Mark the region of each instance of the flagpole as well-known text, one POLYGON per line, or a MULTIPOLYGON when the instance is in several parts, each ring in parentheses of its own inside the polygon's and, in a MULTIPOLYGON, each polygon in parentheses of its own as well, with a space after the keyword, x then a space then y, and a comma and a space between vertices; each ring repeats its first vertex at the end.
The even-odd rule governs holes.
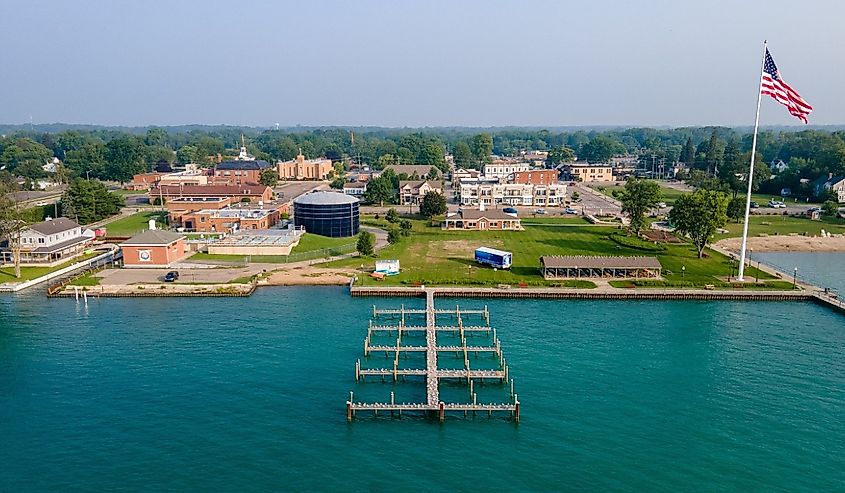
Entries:
POLYGON ((758 96, 753 137, 752 142, 751 157, 749 171, 747 178, 748 183, 742 239, 741 245, 740 260, 737 279, 739 281, 743 281, 745 264, 748 228, 749 220, 753 177, 757 140, 762 92, 762 78, 764 70, 766 50, 768 41, 764 40, 763 51, 760 74, 758 82, 758 96))

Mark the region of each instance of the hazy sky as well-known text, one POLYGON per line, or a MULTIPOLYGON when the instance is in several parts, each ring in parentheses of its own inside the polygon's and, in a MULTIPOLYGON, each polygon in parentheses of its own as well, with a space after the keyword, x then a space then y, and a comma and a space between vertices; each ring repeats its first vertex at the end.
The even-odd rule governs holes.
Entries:
MULTIPOLYGON (((845 124, 845 52, 845 3, 840 0, 694 1, 401 1, 238 1, 0 0, 0 123, 55 122, 119 125, 222 124, 266 126, 274 125, 485 126, 522 125, 753 125, 763 40, 767 38, 780 72, 816 109, 809 119, 814 124, 845 124)), ((800 123, 773 101, 764 99, 760 122, 768 125, 800 123)))

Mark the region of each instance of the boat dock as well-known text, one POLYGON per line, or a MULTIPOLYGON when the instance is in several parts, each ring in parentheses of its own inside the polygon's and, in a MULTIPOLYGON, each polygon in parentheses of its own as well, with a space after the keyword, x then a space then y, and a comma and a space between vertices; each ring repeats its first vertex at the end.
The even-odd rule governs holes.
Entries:
POLYGON ((487 306, 482 310, 462 310, 458 305, 453 309, 435 309, 434 290, 425 290, 426 309, 378 309, 373 306, 373 319, 382 318, 394 320, 396 324, 378 325, 370 321, 363 347, 365 360, 372 353, 379 353, 392 358, 392 366, 388 368, 363 368, 360 359, 356 361, 355 370, 356 381, 361 381, 366 377, 392 378, 394 382, 407 377, 425 377, 426 402, 396 402, 392 391, 389 402, 356 402, 352 391, 346 404, 347 418, 350 422, 358 411, 387 412, 401 416, 403 412, 436 413, 440 421, 444 421, 447 412, 477 413, 486 411, 490 416, 495 412, 508 413, 515 421, 519 421, 520 405, 501 347, 495 328, 490 327, 487 306), (510 403, 478 403, 474 386, 476 381, 509 384, 510 403), (440 396, 440 381, 446 379, 465 381, 471 402, 460 403, 444 402, 440 396), (471 368, 470 355, 476 356, 480 353, 494 355, 498 364, 497 369, 471 368), (409 353, 425 353, 425 368, 399 368, 400 357, 409 353), (446 369, 437 367, 439 353, 453 353, 463 360, 462 368, 446 369), (403 335, 416 334, 422 332, 425 336, 425 345, 413 344, 403 344, 403 335), (457 336, 461 344, 438 345, 437 336, 439 332, 457 336), (395 334, 395 344, 373 344, 373 334, 391 337, 395 334), (467 335, 474 336, 481 335, 492 341, 489 345, 467 343, 467 335), (406 316, 425 316, 425 326, 406 325, 406 316), (484 325, 464 325, 463 319, 469 316, 483 318, 484 325), (450 325, 437 326, 437 316, 455 321, 450 325))

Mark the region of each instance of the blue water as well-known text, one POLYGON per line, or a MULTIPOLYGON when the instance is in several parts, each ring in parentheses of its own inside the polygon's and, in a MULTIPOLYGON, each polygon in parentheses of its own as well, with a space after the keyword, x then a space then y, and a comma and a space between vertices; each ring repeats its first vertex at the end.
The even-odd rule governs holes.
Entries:
MULTIPOLYGON (((0 491, 453 491, 841 491, 845 486, 845 317, 812 303, 598 302, 506 300, 458 300, 465 307, 488 304, 523 405, 521 424, 502 419, 450 417, 444 424, 422 418, 345 420, 344 405, 349 390, 386 396, 393 386, 374 382, 354 384, 354 362, 359 357, 372 302, 391 307, 420 301, 352 299, 341 288, 263 288, 250 298, 195 299, 104 299, 85 305, 33 295, 0 298, 0 491)), ((419 386, 398 384, 410 396, 419 386)))
POLYGON ((824 288, 830 288, 845 297, 845 253, 823 252, 790 252, 786 253, 778 252, 760 253, 754 254, 754 258, 774 267, 787 274, 793 275, 794 269, 798 268, 797 275, 799 279, 803 279, 816 286, 824 288))

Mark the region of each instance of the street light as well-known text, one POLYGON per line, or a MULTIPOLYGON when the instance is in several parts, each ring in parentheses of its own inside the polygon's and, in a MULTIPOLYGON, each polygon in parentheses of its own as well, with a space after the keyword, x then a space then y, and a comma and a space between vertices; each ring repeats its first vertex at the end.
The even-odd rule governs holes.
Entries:
POLYGON ((685 266, 682 266, 682 279, 685 279, 685 266))
POLYGON ((794 269, 793 282, 793 289, 797 288, 796 287, 797 281, 797 276, 798 268, 797 265, 794 269))

